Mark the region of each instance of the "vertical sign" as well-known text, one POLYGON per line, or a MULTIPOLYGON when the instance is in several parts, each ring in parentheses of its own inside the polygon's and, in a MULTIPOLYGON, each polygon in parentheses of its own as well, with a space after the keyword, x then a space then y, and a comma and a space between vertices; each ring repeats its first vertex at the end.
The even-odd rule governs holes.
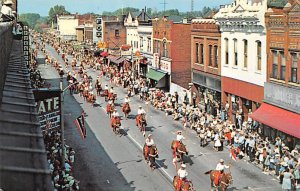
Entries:
POLYGON ((22 23, 23 35, 22 33, 23 37, 23 53, 25 62, 27 67, 29 67, 30 63, 30 55, 29 48, 30 50, 29 35, 29 28, 27 24, 26 23, 22 23))
POLYGON ((36 104, 37 104, 38 115, 38 119, 40 123, 40 126, 43 131, 51 129, 56 129, 61 128, 61 105, 60 94, 60 90, 36 89, 38 90, 33 90, 34 95, 36 104))
POLYGON ((101 39, 99 40, 102 41, 102 18, 96 18, 96 32, 97 30, 96 35, 97 37, 101 39))

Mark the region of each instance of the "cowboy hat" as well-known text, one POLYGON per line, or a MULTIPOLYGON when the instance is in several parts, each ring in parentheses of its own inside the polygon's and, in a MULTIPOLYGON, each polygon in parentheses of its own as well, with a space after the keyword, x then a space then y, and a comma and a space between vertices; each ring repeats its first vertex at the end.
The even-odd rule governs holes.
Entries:
POLYGON ((182 131, 180 130, 178 130, 177 133, 182 133, 182 131))
POLYGON ((3 5, 10 5, 15 4, 11 1, 13 0, 7 0, 3 2, 3 5))
POLYGON ((152 136, 152 134, 149 134, 148 137, 152 136))
POLYGON ((186 164, 181 164, 182 169, 183 168, 186 168, 186 164))
POLYGON ((220 159, 220 163, 223 163, 225 161, 222 159, 220 159))

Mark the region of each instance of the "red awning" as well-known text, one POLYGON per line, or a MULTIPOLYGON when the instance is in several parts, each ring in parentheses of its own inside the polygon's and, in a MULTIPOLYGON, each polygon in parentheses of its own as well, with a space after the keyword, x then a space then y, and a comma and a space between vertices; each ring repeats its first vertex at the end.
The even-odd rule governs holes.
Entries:
POLYGON ((300 138, 300 115, 280 108, 264 103, 250 116, 250 117, 259 122, 266 125, 288 134, 297 138, 300 138))
POLYGON ((105 51, 100 54, 102 57, 107 57, 108 56, 108 52, 105 51))

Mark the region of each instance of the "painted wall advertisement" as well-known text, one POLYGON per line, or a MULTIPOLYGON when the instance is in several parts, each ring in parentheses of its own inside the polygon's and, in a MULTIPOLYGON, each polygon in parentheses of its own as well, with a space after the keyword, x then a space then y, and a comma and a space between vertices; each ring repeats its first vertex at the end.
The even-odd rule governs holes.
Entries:
POLYGON ((38 121, 40 122, 40 126, 42 130, 56 129, 61 127, 61 107, 60 94, 60 90, 58 90, 39 89, 33 91, 35 99, 36 105, 37 103, 38 117, 38 121))

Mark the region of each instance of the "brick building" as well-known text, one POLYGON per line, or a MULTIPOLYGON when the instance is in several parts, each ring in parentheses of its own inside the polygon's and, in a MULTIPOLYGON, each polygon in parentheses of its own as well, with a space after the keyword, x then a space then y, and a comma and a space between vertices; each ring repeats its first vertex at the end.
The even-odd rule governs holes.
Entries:
POLYGON ((110 53, 116 55, 120 56, 121 54, 121 46, 125 44, 126 44, 126 29, 124 25, 124 21, 122 19, 118 20, 108 21, 104 21, 103 19, 103 30, 102 35, 103 43, 104 41, 107 45, 107 48, 110 53))
POLYGON ((191 81, 191 64, 190 66, 191 58, 191 25, 187 21, 183 22, 174 21, 165 17, 164 18, 156 19, 152 20, 153 30, 153 56, 152 69, 149 70, 149 72, 158 72, 164 74, 164 78, 158 80, 157 86, 165 86, 170 93, 174 93, 175 91, 180 92, 184 89, 188 89, 188 85, 191 81))
POLYGON ((192 46, 191 54, 192 72, 193 92, 196 92, 198 99, 202 105, 207 105, 209 99, 213 104, 213 100, 221 104, 221 62, 220 56, 221 48, 221 33, 219 29, 219 25, 217 25, 214 19, 193 19, 192 21, 191 38, 192 42, 191 46, 192 46))
POLYGON ((300 144, 300 91, 300 39, 300 0, 290 0, 289 2, 283 1, 279 1, 274 5, 269 5, 269 8, 265 15, 267 34, 267 82, 265 83, 264 96, 264 102, 260 108, 255 112, 253 113, 252 118, 260 122, 264 133, 266 135, 273 139, 278 135, 284 139, 287 137, 292 137, 293 143, 296 144, 300 144))

